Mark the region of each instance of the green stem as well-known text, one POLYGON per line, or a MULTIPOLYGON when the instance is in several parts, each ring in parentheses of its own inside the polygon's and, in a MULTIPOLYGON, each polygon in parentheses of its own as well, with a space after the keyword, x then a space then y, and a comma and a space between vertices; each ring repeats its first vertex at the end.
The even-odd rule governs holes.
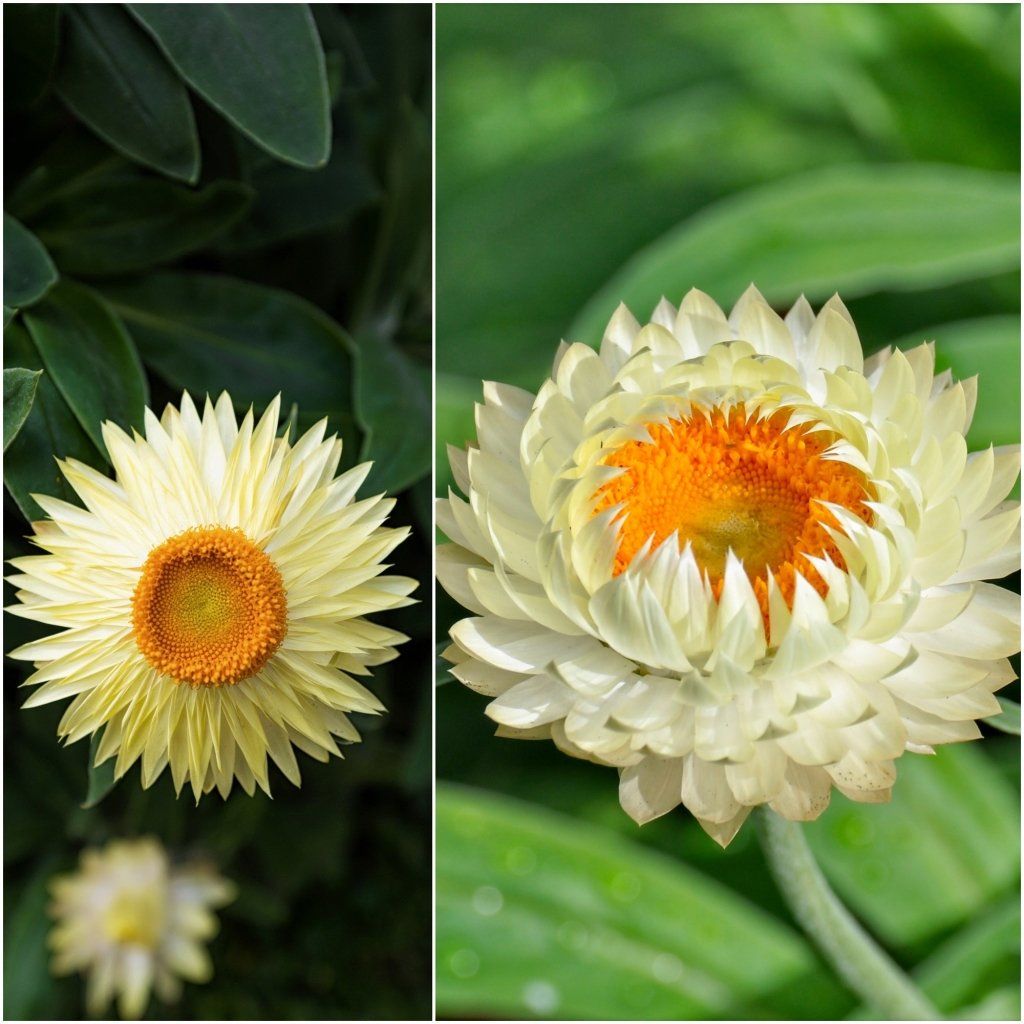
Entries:
POLYGON ((795 917, 826 959, 850 988, 886 1018, 893 1020, 941 1020, 941 1014, 890 957, 878 946, 835 895, 814 858, 800 824, 786 819, 764 806, 759 813, 759 835, 770 868, 778 886, 795 917))

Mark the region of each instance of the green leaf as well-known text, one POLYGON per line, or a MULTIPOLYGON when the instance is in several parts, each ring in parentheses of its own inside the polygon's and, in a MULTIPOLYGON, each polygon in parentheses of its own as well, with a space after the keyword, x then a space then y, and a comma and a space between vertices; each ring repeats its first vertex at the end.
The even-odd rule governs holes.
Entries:
POLYGON ((34 227, 64 272, 89 276, 116 274, 145 269, 170 261, 208 245, 235 224, 247 210, 253 196, 249 187, 228 181, 217 181, 197 191, 167 181, 130 174, 118 174, 86 180, 80 188, 67 192, 60 202, 49 205, 34 227))
POLYGON ((63 49, 55 81, 58 95, 77 117, 118 151, 173 178, 191 182, 198 180, 200 161, 199 143, 187 90, 143 30, 116 4, 85 4, 69 7, 63 49))
MULTIPOLYGON (((35 493, 56 496, 72 502, 76 501, 74 493, 64 479, 57 466, 55 459, 72 457, 98 468, 105 466, 104 460, 81 427, 48 374, 43 374, 38 379, 34 403, 20 430, 4 454, 4 483, 28 522, 43 518, 44 514, 31 495, 35 493)), ((43 370, 43 363, 27 331, 19 324, 13 324, 4 331, 5 359, 33 370, 43 370)))
POLYGON ((906 755, 898 763, 899 776, 890 804, 856 804, 837 795, 825 816, 808 825, 808 838, 829 879, 846 902, 883 941, 901 950, 970 919, 995 897, 1015 883, 1020 867, 1019 798, 982 751, 966 746, 940 747, 934 756, 906 755))
POLYGON ((646 850, 602 828, 485 791, 442 784, 437 789, 437 998, 439 1016, 635 1019, 747 1018, 747 1012, 777 991, 805 983, 816 962, 807 945, 775 919, 683 863, 646 850))
POLYGON ((880 289, 911 290, 967 280, 1019 267, 1020 192, 1017 175, 949 166, 892 165, 869 167, 829 168, 736 194, 700 212, 632 258, 584 307, 567 336, 595 344, 619 302, 624 302, 642 319, 666 293, 676 302, 692 285, 701 288, 722 304, 731 305, 752 280, 772 303, 788 306, 802 291, 814 302, 838 290, 846 299, 880 289))
POLYGON ((19 107, 29 106, 41 98, 51 80, 58 50, 60 5, 41 3, 11 4, 4 15, 4 33, 6 41, 4 60, 4 78, 7 101, 19 107))
POLYGON ((95 760, 101 739, 101 732, 93 733, 90 744, 87 766, 88 774, 88 783, 86 797, 81 806, 86 810, 91 809, 98 805, 113 788, 116 782, 115 773, 116 758, 112 757, 97 765, 95 760))
POLYGON ((42 298, 58 279, 57 271, 44 246, 35 236, 10 215, 5 212, 3 247, 4 251, 3 286, 5 306, 19 308, 28 306, 42 298))
MULTIPOLYGON (((997 984, 1002 982, 1019 984, 1021 915, 1019 898, 1014 895, 1002 900, 947 939, 913 970, 914 980, 941 1011, 950 1015, 970 1004, 982 999, 997 984)), ((854 1019, 877 1019, 865 1006, 853 1015, 854 1019)))
POLYGON ((105 452, 101 428, 102 421, 111 420, 123 428, 142 427, 144 409, 148 401, 148 387, 135 347, 120 318, 96 292, 80 284, 64 281, 41 304, 25 315, 25 322, 48 373, 83 428, 99 451, 105 452))
POLYGON ((996 696, 1002 708, 1002 712, 998 715, 983 719, 987 724, 1009 734, 1021 736, 1021 708, 1020 704, 1007 698, 996 696))
POLYGON ((248 148, 258 159, 247 158, 251 166, 245 177, 256 193, 250 213, 221 245, 222 250, 229 252, 244 252, 343 227, 360 211, 378 200, 381 193, 365 160, 352 146, 336 141, 328 164, 314 174, 273 161, 239 137, 240 147, 248 148))
POLYGON ((363 336, 357 339, 355 413, 364 434, 361 458, 375 462, 367 484, 374 491, 401 492, 431 471, 431 393, 429 369, 414 361, 388 338, 363 336))
POLYGON ((3 326, 5 329, 17 314, 18 310, 4 305, 3 308, 3 326))
POLYGON ((57 857, 51 853, 45 856, 19 887, 10 886, 7 891, 9 914, 5 919, 4 969, 5 977, 3 1002, 5 1020, 45 1019, 49 1015, 41 1011, 53 983, 48 968, 47 936, 52 923, 47 913, 49 898, 49 885, 57 864, 57 857))
POLYGON ((977 449, 993 445, 1017 444, 1020 439, 1020 340, 1021 322, 1019 316, 994 316, 934 326, 894 342, 896 347, 907 349, 927 340, 936 341, 936 370, 951 369, 959 380, 978 375, 978 401, 968 437, 970 448, 977 449))
POLYGON ((31 410, 39 378, 41 371, 33 371, 20 368, 5 368, 3 372, 4 391, 3 396, 3 450, 5 451, 16 436, 31 410))
POLYGON ((309 303, 290 293, 229 277, 190 273, 159 273, 136 283, 108 287, 104 293, 127 325, 145 362, 173 386, 215 396, 228 388, 240 405, 265 404, 281 392, 286 407, 296 401, 304 416, 337 415, 351 410, 352 376, 347 337, 333 320, 309 303))
POLYGON ((301 167, 318 168, 328 160, 331 133, 329 101, 324 54, 307 4, 203 4, 184 9, 180 4, 127 4, 183 78, 236 127, 272 155, 301 167))

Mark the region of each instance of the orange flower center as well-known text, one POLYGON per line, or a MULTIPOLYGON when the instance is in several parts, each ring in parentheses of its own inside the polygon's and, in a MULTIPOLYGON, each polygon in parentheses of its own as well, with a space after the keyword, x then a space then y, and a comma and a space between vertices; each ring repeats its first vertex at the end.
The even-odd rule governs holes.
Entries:
POLYGON ((680 547, 689 542, 699 567, 708 573, 716 598, 720 597, 727 554, 730 549, 744 564, 767 622, 767 574, 771 571, 791 608, 797 571, 824 596, 828 588, 806 556, 827 557, 845 570, 845 563, 826 527, 839 528, 836 519, 820 502, 840 504, 868 523, 872 515, 864 502, 874 496, 865 475, 850 465, 823 456, 837 436, 827 431, 811 431, 808 423, 787 428, 790 413, 783 411, 764 418, 748 417, 742 404, 725 410, 718 407, 664 424, 652 423, 647 428, 651 440, 627 442, 603 460, 626 471, 597 491, 594 515, 621 503, 624 510, 613 574, 621 573, 650 538, 656 546, 677 531, 680 547))
POLYGON ((211 527, 190 529, 163 542, 149 553, 132 600, 132 618, 136 642, 143 655, 157 671, 193 686, 231 685, 256 673, 276 651, 286 634, 286 598, 280 573, 270 558, 238 529, 211 527))

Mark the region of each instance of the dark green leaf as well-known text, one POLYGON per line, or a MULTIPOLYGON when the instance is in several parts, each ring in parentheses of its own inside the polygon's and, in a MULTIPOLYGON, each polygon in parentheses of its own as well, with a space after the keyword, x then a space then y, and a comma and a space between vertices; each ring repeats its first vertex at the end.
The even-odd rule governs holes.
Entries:
POLYGON ((56 89, 67 106, 92 130, 126 156, 180 180, 192 182, 198 179, 200 159, 199 144, 188 92, 143 30, 117 4, 82 4, 69 8, 63 50, 56 77, 56 89))
POLYGON ((1021 707, 1019 703, 1003 697, 997 697, 1003 711, 998 715, 983 720, 989 725, 1009 734, 1021 736, 1021 707))
POLYGON ((15 315, 17 315, 18 310, 4 305, 3 308, 3 327, 6 328, 8 324, 12 321, 15 315))
POLYGON ((105 451, 101 429, 102 421, 112 420, 123 428, 142 425, 143 411, 148 399, 148 388, 135 347, 120 318, 97 293, 82 285, 64 281, 38 306, 25 316, 25 322, 48 373, 81 425, 99 451, 105 451))
POLYGON ((93 733, 90 744, 87 766, 88 770, 88 784, 85 800, 81 805, 83 809, 91 809, 98 805, 113 788, 116 782, 114 775, 116 758, 112 757, 97 766, 94 761, 101 741, 101 732, 93 733))
POLYGON ((351 410, 352 376, 346 336, 332 319, 309 303, 289 293, 224 276, 183 273, 154 274, 139 283, 111 286, 104 292, 127 325, 145 361, 170 383, 200 395, 229 389, 239 404, 265 404, 280 392, 286 407, 295 401, 304 416, 337 415, 351 410))
POLYGON ((632 258, 590 302, 573 323, 568 337, 596 344, 618 302, 626 302, 639 318, 647 315, 665 293, 676 302, 692 285, 700 288, 730 306, 753 280, 770 302, 787 306, 802 292, 817 301, 838 290, 847 298, 877 289, 908 290, 967 280, 1019 267, 1020 190, 1018 176, 951 166, 892 165, 871 167, 830 168, 737 194, 697 214, 632 258))
POLYGON ((439 1016, 492 1018, 649 1019, 747 1018, 743 1010, 783 987, 799 984, 814 968, 814 956, 802 940, 764 912, 683 863, 643 849, 607 830, 492 793, 444 784, 437 788, 437 995, 439 1016))
POLYGON ((940 747, 934 756, 906 755, 898 763, 899 775, 890 804, 857 804, 836 795, 827 814, 808 826, 808 838, 824 870, 842 897, 876 934, 893 946, 904 949, 969 919, 1016 881, 1020 865, 1019 797, 981 751, 967 746, 940 747))
POLYGON ((307 4, 204 4, 189 6, 155 3, 127 5, 185 80, 236 127, 273 155, 298 166, 316 168, 326 163, 330 149, 329 99, 323 50, 307 4))
MULTIPOLYGON (((312 234, 318 234, 346 225, 357 212, 379 199, 380 191, 366 163, 353 148, 336 145, 326 166, 314 175, 270 160, 260 153, 247 180, 256 193, 250 214, 223 243, 222 248, 230 252, 252 250, 312 234)), ((243 139, 239 139, 244 146, 250 145, 243 139)))
POLYGON ((164 180, 115 174, 101 178, 90 178, 82 187, 67 193, 61 202, 49 205, 34 226, 64 272, 91 276, 125 273, 165 263, 208 245, 241 218, 251 201, 251 192, 246 186, 222 180, 197 191, 164 180))
POLYGON ((28 106, 40 99, 52 77, 58 46, 60 5, 44 3, 11 4, 4 16, 5 55, 4 62, 4 84, 7 101, 21 107, 28 106))
POLYGON ((936 344, 936 365, 938 370, 951 368, 959 380, 978 375, 979 394, 975 413, 968 436, 970 448, 977 449, 993 445, 1016 444, 1020 439, 1020 339, 1021 324, 1019 316, 994 316, 931 327, 895 342, 896 347, 907 349, 926 340, 934 340, 936 344))
MULTIPOLYGON (((43 512, 30 495, 34 493, 56 496, 71 501, 75 500, 74 494, 57 467, 56 458, 73 457, 97 467, 104 466, 104 460, 87 436, 48 375, 44 374, 39 378, 33 406, 21 429, 4 455, 4 482, 27 521, 43 518, 43 512)), ((5 357, 7 361, 35 370, 43 370, 43 364, 26 330, 19 324, 13 324, 4 331, 5 357)))
POLYGON ((357 419, 365 434, 361 457, 375 462, 367 486, 374 491, 400 492, 430 472, 431 460, 431 393, 429 369, 415 362, 389 339, 364 336, 357 341, 355 410, 357 419))
POLYGON ((3 285, 5 306, 22 308, 40 300, 58 279, 57 271, 45 248, 37 238, 9 214, 4 213, 4 250, 3 285))
POLYGON ((8 888, 9 916, 5 921, 4 970, 4 1019, 21 1020, 44 1018, 49 1015, 40 1012, 52 983, 48 967, 47 935, 52 923, 48 916, 49 884, 58 859, 51 854, 44 857, 16 892, 8 888))
POLYGON ((31 410, 39 378, 41 371, 33 371, 21 368, 5 368, 3 372, 4 391, 3 396, 3 450, 5 451, 17 434, 31 410))

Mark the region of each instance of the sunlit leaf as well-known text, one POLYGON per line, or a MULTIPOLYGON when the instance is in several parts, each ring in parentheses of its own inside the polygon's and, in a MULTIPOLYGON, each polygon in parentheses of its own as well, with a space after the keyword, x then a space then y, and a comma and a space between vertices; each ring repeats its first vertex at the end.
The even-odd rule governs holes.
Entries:
POLYGON ((1021 736, 1021 707, 1019 703, 1004 697, 996 696, 1002 708, 1002 712, 998 715, 985 719, 986 724, 1012 735, 1021 736))
POLYGON ((1020 867, 1019 799, 1008 782, 981 751, 968 746, 940 747, 934 756, 905 755, 898 763, 899 774, 890 804, 858 804, 837 795, 825 816, 808 826, 808 838, 829 879, 853 910, 886 942, 903 949, 969 919, 1016 881, 1020 867))
POLYGON ((745 1018, 754 1006, 762 1016, 779 989, 807 985, 824 1011, 837 994, 811 980, 816 961, 805 943, 773 918, 684 864, 645 850, 604 829, 489 792, 443 784, 437 789, 437 841, 438 1011, 441 1016, 642 1019, 745 1018))
POLYGON ((869 167, 830 168, 763 186, 726 199, 694 216, 633 257, 583 309, 569 331, 570 338, 596 344, 617 304, 624 301, 639 316, 646 316, 665 293, 676 303, 690 287, 699 287, 722 304, 731 305, 752 280, 769 300, 788 307, 800 293, 819 301, 838 291, 848 298, 876 289, 907 290, 968 280, 1019 266, 1020 189, 1016 175, 950 166, 892 165, 869 167))

